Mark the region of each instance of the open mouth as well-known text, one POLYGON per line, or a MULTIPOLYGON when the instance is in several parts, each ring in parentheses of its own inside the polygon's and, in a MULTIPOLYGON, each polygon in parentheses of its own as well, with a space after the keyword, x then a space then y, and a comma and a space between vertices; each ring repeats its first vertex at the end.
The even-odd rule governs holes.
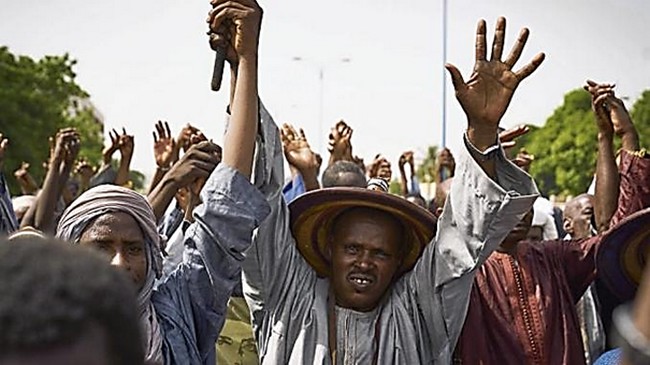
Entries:
POLYGON ((361 291, 366 289, 372 285, 376 281, 372 275, 365 274, 356 273, 348 275, 348 280, 356 290, 360 290, 361 291))

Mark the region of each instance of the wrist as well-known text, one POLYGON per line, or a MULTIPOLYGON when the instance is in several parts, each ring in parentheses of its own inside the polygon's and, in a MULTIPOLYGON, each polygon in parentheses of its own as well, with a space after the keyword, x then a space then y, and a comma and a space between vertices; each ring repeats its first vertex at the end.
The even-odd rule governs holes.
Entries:
POLYGON ((258 59, 256 52, 255 54, 241 55, 239 58, 239 62, 236 64, 237 70, 242 67, 257 67, 258 59))
POLYGON ((497 144, 498 140, 498 129, 497 125, 493 126, 477 125, 470 122, 467 129, 466 134, 469 141, 474 146, 481 152, 497 144))
POLYGON ((615 134, 622 139, 638 139, 638 133, 634 127, 630 125, 630 127, 621 128, 620 130, 615 130, 615 134))
POLYGON ((600 130, 598 133, 598 141, 601 142, 607 142, 611 143, 613 140, 613 132, 600 130))
POLYGON ((303 180, 317 180, 319 168, 310 168, 308 169, 298 169, 299 174, 303 177, 303 180))
POLYGON ((130 153, 126 153, 122 155, 121 162, 123 166, 126 165, 128 166, 130 163, 132 159, 132 154, 130 153))
POLYGON ((174 174, 165 173, 161 179, 159 185, 161 186, 162 190, 167 191, 167 190, 172 191, 176 193, 180 187, 180 182, 173 176, 172 175, 174 174))

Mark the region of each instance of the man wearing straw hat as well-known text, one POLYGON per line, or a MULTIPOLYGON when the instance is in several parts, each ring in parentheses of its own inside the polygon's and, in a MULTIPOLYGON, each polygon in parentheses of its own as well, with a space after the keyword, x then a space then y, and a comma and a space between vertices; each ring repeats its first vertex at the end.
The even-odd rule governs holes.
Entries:
MULTIPOLYGON (((505 19, 499 18, 491 59, 486 59, 486 23, 479 21, 476 37, 476 65, 471 78, 466 84, 457 68, 447 64, 460 103, 468 118, 468 126, 448 204, 438 223, 428 212, 401 198, 360 188, 335 188, 316 190, 299 197, 288 207, 282 197, 283 173, 283 155, 277 126, 262 107, 259 124, 249 125, 251 133, 258 132, 254 185, 239 185, 237 195, 242 198, 259 190, 265 195, 271 207, 271 214, 260 225, 243 265, 243 283, 262 364, 415 364, 448 363, 463 322, 474 272, 532 206, 538 192, 530 177, 506 159, 499 145, 497 128, 518 84, 540 65, 545 55, 540 54, 517 72, 511 71, 526 42, 528 31, 523 29, 509 56, 501 62, 505 30, 505 19)), ((224 1, 216 0, 217 8, 228 14, 242 13, 254 0, 238 0, 236 6, 224 1)), ((210 16, 212 32, 223 32, 226 17, 210 16)), ((246 205, 232 201, 243 209, 246 205)))

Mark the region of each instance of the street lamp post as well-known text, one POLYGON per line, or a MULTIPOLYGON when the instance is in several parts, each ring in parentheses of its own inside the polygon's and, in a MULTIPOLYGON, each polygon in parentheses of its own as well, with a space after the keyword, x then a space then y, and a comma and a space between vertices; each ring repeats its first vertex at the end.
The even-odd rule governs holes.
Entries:
MULTIPOLYGON (((319 112, 318 131, 319 135, 318 140, 318 148, 321 153, 323 152, 323 142, 324 111, 324 86, 325 66, 320 63, 315 63, 307 60, 299 56, 294 56, 291 60, 298 62, 309 62, 318 67, 319 73, 319 112)), ((351 62, 351 58, 342 58, 336 61, 340 63, 347 63, 351 62)))
POLYGON ((442 0, 442 15, 443 19, 442 23, 443 29, 443 40, 442 42, 443 46, 442 55, 443 59, 442 76, 442 148, 446 148, 446 128, 447 106, 447 78, 446 71, 444 66, 447 61, 447 0, 442 0))

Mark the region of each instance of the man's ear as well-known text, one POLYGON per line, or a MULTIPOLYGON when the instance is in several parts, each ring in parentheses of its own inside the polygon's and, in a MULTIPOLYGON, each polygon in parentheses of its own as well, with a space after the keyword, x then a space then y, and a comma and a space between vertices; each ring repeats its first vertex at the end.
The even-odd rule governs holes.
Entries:
POLYGON ((566 218, 566 216, 563 220, 563 228, 567 233, 572 234, 574 233, 573 224, 572 220, 570 218, 566 218))

